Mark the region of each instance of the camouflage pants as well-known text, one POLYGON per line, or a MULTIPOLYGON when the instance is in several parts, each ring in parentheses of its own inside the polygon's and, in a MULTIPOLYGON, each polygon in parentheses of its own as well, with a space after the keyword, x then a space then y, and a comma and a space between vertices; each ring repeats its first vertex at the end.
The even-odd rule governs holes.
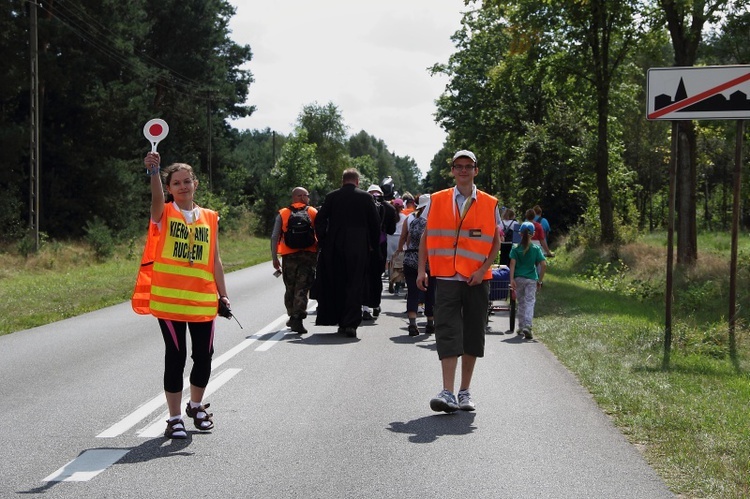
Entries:
POLYGON ((315 271, 317 259, 317 253, 306 251, 305 250, 282 256, 282 264, 283 280, 286 288, 284 298, 285 307, 289 316, 293 318, 302 319, 307 316, 308 294, 315 277, 315 271))

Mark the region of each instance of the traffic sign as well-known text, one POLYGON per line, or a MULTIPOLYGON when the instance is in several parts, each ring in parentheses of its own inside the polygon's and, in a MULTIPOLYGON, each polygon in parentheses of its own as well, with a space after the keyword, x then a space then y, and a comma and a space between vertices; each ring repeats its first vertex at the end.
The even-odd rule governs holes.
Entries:
POLYGON ((160 119, 151 119, 144 125, 143 132, 144 135, 152 145, 152 152, 157 152, 157 144, 167 136, 169 131, 169 127, 165 121, 160 119))
POLYGON ((647 75, 647 119, 652 120, 691 120, 750 119, 750 65, 736 65, 730 66, 681 67, 655 68, 649 69, 647 75))

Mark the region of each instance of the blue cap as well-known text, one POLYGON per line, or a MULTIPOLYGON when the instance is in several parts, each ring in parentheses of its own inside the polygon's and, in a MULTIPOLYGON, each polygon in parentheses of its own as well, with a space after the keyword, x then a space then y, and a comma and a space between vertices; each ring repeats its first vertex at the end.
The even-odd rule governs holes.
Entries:
POLYGON ((535 227, 533 223, 526 221, 521 224, 519 231, 521 234, 526 233, 530 233, 528 234, 533 235, 535 231, 535 227))

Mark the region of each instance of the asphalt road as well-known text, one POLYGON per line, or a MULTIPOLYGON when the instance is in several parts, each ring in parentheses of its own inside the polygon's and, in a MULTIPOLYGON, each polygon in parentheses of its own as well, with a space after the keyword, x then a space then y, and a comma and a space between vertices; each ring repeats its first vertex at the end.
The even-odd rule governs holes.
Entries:
POLYGON ((217 427, 209 434, 192 431, 186 441, 167 441, 162 437, 167 413, 161 389, 163 344, 154 318, 134 315, 127 303, 45 326, 0 337, 0 376, 3 381, 0 448, 0 497, 64 498, 239 497, 278 498, 412 498, 454 496, 498 498, 657 498, 674 497, 655 473, 598 408, 588 393, 540 342, 503 334, 509 324, 503 311, 491 317, 485 358, 478 360, 472 391, 478 411, 451 414, 433 413, 427 403, 440 389, 440 372, 433 337, 406 335, 405 299, 384 293, 383 314, 371 325, 360 327, 358 340, 338 336, 333 327, 314 327, 314 314, 307 322, 310 333, 301 337, 288 331, 282 302, 283 286, 268 263, 227 275, 234 312, 244 328, 219 317, 213 371, 208 397, 217 427))

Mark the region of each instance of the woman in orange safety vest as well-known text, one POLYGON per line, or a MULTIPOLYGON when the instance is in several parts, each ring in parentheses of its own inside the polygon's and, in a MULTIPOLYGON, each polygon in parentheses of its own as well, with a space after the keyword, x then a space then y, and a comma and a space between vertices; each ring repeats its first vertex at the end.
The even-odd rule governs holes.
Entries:
POLYGON ((184 439, 187 435, 181 413, 183 375, 187 354, 186 332, 190 331, 193 364, 190 375, 190 398, 185 409, 186 415, 192 419, 197 429, 203 431, 211 430, 214 426, 212 414, 207 413, 208 404, 203 404, 203 396, 210 377, 213 351, 214 324, 219 300, 230 307, 218 245, 218 213, 200 207, 192 200, 199 182, 188 164, 174 163, 161 172, 159 153, 149 152, 144 160, 148 173, 151 177, 151 223, 132 302, 133 309, 139 314, 150 314, 157 317, 166 348, 164 378, 164 389, 170 417, 165 432, 165 437, 184 439), (171 201, 165 203, 162 176, 171 201))

